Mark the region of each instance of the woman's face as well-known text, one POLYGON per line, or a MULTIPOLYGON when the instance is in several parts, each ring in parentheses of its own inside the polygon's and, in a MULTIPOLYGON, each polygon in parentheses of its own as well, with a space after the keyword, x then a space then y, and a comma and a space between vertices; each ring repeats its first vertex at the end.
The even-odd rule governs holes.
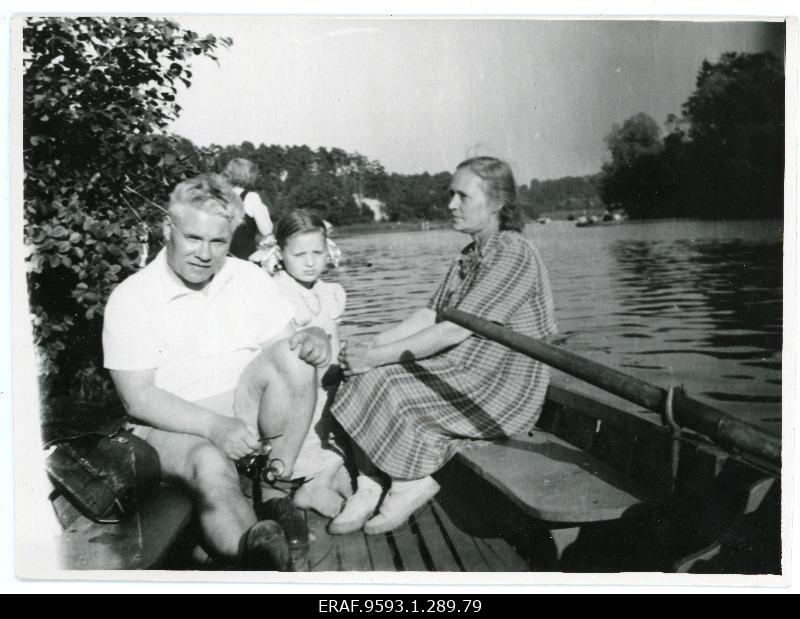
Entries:
POLYGON ((463 167, 454 174, 450 186, 450 192, 451 198, 448 206, 452 217, 452 223, 454 230, 477 236, 485 240, 492 233, 499 229, 499 221, 498 214, 501 206, 486 193, 484 180, 468 169, 463 167))

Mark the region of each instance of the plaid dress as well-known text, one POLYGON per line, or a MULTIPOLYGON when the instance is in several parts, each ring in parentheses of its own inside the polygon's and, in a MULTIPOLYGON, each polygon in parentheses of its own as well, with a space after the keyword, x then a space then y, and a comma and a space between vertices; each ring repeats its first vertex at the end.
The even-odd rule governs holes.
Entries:
MULTIPOLYGON (((475 334, 456 346, 428 358, 382 366, 352 378, 343 384, 331 410, 353 440, 382 471, 397 479, 417 479, 438 470, 459 450, 465 447, 529 431, 538 419, 548 383, 547 366, 475 334)), ((452 266, 427 306, 438 313, 447 308, 457 308, 535 338, 545 338, 556 333, 551 290, 545 267, 536 249, 517 232, 501 231, 490 236, 482 251, 475 242, 467 246, 452 266)))

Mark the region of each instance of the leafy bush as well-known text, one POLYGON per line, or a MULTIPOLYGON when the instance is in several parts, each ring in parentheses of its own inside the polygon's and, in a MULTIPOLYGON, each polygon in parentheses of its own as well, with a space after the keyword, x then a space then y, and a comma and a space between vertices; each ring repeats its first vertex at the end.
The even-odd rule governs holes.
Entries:
POLYGON ((31 17, 23 29, 24 240, 28 249, 28 279, 34 338, 41 354, 44 393, 52 397, 70 393, 95 398, 109 391, 96 370, 102 366, 100 335, 103 309, 110 292, 122 279, 142 266, 159 240, 162 213, 153 204, 162 203, 176 183, 204 168, 203 158, 183 139, 165 133, 166 126, 179 115, 180 107, 175 101, 178 85, 191 85, 190 57, 203 55, 215 59, 214 50, 232 45, 229 39, 197 35, 166 19, 92 17, 88 18, 31 17))

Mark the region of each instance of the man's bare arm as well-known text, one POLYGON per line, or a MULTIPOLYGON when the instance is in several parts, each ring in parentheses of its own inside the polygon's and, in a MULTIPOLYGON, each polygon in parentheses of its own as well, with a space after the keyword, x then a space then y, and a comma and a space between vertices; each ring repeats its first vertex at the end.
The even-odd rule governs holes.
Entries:
POLYGON ((231 459, 238 459, 256 451, 260 448, 257 431, 237 418, 222 416, 161 389, 155 386, 155 370, 129 371, 111 370, 111 375, 119 395, 128 413, 135 418, 162 430, 192 434, 205 438, 215 444, 231 459))

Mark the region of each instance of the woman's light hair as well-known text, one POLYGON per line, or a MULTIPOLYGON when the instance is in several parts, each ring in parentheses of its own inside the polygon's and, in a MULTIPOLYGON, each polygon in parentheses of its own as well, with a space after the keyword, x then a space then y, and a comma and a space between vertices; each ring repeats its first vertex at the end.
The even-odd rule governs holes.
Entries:
POLYGON ((258 175, 258 170, 256 165, 250 160, 242 158, 233 158, 226 166, 222 174, 233 184, 243 186, 247 188, 253 185, 258 175))
POLYGON ((232 232, 240 225, 244 216, 243 204, 231 185, 221 174, 204 174, 179 183, 171 194, 168 209, 169 217, 180 219, 179 211, 183 208, 189 208, 221 216, 230 222, 232 232))
POLYGON ((523 219, 521 209, 516 201, 517 193, 516 183, 510 166, 505 162, 497 158, 486 156, 479 156, 462 161, 456 168, 458 170, 466 168, 483 180, 487 195, 502 207, 499 212, 500 230, 514 230, 520 232, 523 227, 523 219))

